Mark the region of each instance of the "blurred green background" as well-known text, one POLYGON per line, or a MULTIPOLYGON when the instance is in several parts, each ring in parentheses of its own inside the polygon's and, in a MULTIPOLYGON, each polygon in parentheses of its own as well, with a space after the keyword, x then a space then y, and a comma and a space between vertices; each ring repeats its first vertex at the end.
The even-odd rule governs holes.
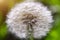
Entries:
MULTIPOLYGON (((52 11, 52 15, 54 20, 53 25, 53 27, 49 33, 43 40, 60 40, 60 0, 37 0, 37 2, 41 2, 46 6, 52 11)), ((3 38, 6 38, 7 33, 7 29, 5 21, 6 19, 6 15, 9 11, 15 4, 20 2, 20 3, 24 1, 25 0, 0 0, 0 40, 6 40, 3 38)))

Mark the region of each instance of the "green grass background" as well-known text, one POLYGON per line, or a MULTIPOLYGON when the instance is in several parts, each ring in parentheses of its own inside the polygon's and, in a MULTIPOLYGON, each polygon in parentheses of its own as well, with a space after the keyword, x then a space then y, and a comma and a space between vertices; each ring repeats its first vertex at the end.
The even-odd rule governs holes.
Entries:
MULTIPOLYGON (((55 8, 58 10, 56 12, 52 14, 53 16, 54 22, 53 23, 53 27, 49 33, 46 37, 46 38, 43 39, 46 40, 60 40, 60 8, 59 10, 60 7, 58 8, 59 7, 55 8)), ((4 14, 2 10, 0 10, 0 40, 4 40, 4 39, 7 34, 7 29, 5 21, 6 17, 3 16, 3 14, 4 14), (5 18, 5 19, 4 20, 4 18, 5 18)), ((60 6, 60 4, 60 0, 36 0, 40 2, 41 2, 48 7, 52 5, 56 5, 60 6)), ((15 3, 12 2, 14 1, 10 1, 9 6, 7 12, 6 12, 7 14, 9 9, 10 11, 10 9, 15 3)), ((16 3, 19 2, 21 2, 21 0, 17 0, 16 3)))

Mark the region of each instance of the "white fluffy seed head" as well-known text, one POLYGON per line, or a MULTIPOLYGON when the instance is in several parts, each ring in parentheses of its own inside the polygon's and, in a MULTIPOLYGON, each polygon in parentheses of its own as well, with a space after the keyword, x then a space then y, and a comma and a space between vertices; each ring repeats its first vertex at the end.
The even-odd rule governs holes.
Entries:
POLYGON ((47 32, 48 33, 52 26, 51 24, 53 21, 51 14, 51 11, 48 10, 47 7, 46 7, 40 3, 32 2, 26 2, 22 3, 15 5, 15 7, 11 9, 11 10, 7 15, 7 21, 6 19, 7 27, 8 27, 10 32, 15 34, 17 37, 22 38, 26 38, 27 34, 27 29, 26 31, 28 23, 31 23, 33 26, 33 37, 36 38, 40 38, 44 36, 46 36, 47 32))

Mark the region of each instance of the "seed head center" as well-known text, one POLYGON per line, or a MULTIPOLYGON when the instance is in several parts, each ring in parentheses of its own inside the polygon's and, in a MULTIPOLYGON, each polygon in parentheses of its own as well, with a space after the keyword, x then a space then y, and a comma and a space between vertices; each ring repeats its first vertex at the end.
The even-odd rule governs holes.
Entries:
POLYGON ((23 14, 23 16, 22 20, 24 20, 23 24, 24 23, 28 23, 26 24, 30 23, 28 24, 33 24, 37 21, 34 19, 38 18, 32 14, 23 14))

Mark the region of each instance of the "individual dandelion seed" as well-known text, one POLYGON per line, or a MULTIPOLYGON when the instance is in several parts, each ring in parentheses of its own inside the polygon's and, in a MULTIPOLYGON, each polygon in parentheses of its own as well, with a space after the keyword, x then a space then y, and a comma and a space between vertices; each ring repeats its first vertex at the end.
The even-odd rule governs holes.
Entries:
POLYGON ((29 38, 32 33, 32 35, 33 37, 39 39, 37 38, 41 38, 47 35, 47 34, 50 30, 52 26, 52 24, 51 24, 53 21, 52 14, 51 16, 51 11, 48 10, 47 7, 46 7, 40 3, 34 2, 22 2, 24 3, 20 3, 16 5, 15 4, 15 8, 14 6, 11 10, 7 15, 7 21, 6 19, 7 27, 8 27, 10 32, 16 35, 17 37, 22 38, 29 38))

